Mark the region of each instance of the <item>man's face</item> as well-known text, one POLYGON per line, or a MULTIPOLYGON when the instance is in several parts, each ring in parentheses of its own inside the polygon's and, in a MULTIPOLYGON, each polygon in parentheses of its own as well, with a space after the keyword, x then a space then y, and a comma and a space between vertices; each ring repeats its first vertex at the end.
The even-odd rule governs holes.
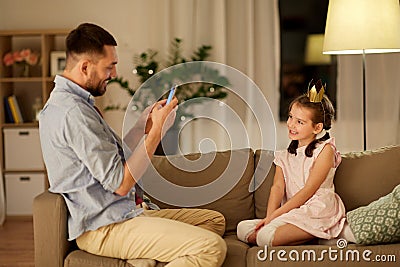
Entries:
POLYGON ((94 96, 102 96, 106 91, 107 82, 112 78, 116 77, 116 66, 118 59, 115 47, 107 45, 104 48, 105 53, 103 56, 99 56, 93 60, 92 60, 88 76, 88 80, 86 82, 86 90, 94 96))

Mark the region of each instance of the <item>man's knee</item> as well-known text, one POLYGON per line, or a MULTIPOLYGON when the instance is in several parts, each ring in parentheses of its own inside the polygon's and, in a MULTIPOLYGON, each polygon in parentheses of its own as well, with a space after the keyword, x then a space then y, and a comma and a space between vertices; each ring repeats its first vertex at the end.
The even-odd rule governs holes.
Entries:
POLYGON ((224 262, 227 252, 227 245, 224 239, 220 238, 219 237, 220 242, 219 243, 219 249, 221 252, 221 259, 219 264, 222 265, 223 261, 224 262))
POLYGON ((216 233, 222 236, 224 235, 226 226, 226 222, 225 218, 222 213, 215 211, 211 211, 215 214, 214 217, 213 221, 216 229, 216 233))
POLYGON ((273 221, 266 225, 260 229, 257 235, 256 241, 258 246, 272 246, 274 240, 275 234, 278 228, 286 224, 286 223, 280 221, 274 220, 273 221))
POLYGON ((221 236, 223 236, 223 235, 225 232, 226 223, 225 218, 220 212, 212 210, 205 210, 207 213, 208 220, 207 221, 202 227, 215 233, 221 236))
POLYGON ((216 266, 221 266, 223 263, 225 259, 227 251, 227 246, 225 241, 224 240, 224 239, 217 235, 214 235, 213 241, 211 242, 210 251, 213 253, 211 253, 214 257, 216 260, 216 266))
MULTIPOLYGON (((184 254, 176 259, 182 261, 188 260, 190 262, 195 262, 198 264, 195 266, 219 267, 222 265, 225 259, 227 251, 227 246, 225 242, 221 237, 214 233, 207 231, 199 230, 200 235, 193 239, 194 242, 185 250, 184 254)), ((181 266, 186 266, 185 264, 181 266)))

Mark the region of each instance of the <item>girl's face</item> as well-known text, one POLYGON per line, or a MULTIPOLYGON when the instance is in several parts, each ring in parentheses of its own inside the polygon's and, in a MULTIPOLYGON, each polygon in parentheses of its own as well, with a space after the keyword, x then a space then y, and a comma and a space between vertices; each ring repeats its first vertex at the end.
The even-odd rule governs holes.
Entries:
POLYGON ((288 135, 291 140, 299 140, 299 147, 308 145, 310 143, 315 139, 317 134, 322 131, 323 124, 321 123, 314 124, 312 120, 313 115, 311 109, 303 107, 297 103, 294 103, 291 108, 288 118, 287 123, 288 131, 288 135))

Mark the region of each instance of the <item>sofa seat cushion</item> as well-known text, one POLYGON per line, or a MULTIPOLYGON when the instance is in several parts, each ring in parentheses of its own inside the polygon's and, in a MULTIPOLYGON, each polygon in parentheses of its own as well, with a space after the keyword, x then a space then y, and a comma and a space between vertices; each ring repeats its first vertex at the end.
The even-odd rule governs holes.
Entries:
POLYGON ((237 239, 236 235, 229 235, 224 237, 224 239, 227 245, 227 253, 226 258, 224 262, 223 267, 241 267, 246 266, 246 257, 249 246, 246 244, 237 239))
POLYGON ((400 183, 391 193, 375 201, 364 207, 360 207, 347 213, 347 218, 350 226, 358 244, 363 244, 367 245, 383 243, 394 243, 400 241, 400 183))
POLYGON ((248 190, 253 177, 254 167, 254 158, 252 149, 240 149, 238 150, 206 153, 204 154, 196 153, 183 156, 179 155, 173 156, 154 156, 152 160, 152 166, 144 175, 142 179, 146 193, 152 201, 162 208, 175 208, 184 207, 203 208, 218 211, 223 214, 226 220, 226 232, 235 232, 237 224, 241 221, 247 219, 254 218, 254 205, 253 194, 248 190), (177 198, 183 205, 174 205, 152 195, 146 188, 153 187, 159 187, 167 193, 177 198), (155 169, 161 177, 170 183, 179 187, 186 187, 190 190, 178 192, 165 190, 159 181, 154 180, 155 172, 151 169, 155 169), (203 205, 192 205, 195 201, 205 199, 213 194, 217 194, 218 198, 202 204, 203 205), (203 187, 208 189, 203 191, 203 195, 199 194, 197 190, 203 187), (224 188, 226 183, 232 184, 231 189, 224 188), (220 178, 224 179, 222 184, 220 178), (197 189, 191 193, 193 188, 197 189))

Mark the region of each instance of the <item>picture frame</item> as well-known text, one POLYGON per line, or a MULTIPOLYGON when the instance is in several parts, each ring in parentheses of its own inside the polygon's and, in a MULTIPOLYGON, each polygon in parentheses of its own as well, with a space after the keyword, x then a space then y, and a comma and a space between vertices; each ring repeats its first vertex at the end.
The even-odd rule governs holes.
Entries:
POLYGON ((64 51, 52 51, 50 54, 50 67, 51 75, 54 76, 58 74, 60 74, 64 71, 66 60, 66 52, 64 51))

